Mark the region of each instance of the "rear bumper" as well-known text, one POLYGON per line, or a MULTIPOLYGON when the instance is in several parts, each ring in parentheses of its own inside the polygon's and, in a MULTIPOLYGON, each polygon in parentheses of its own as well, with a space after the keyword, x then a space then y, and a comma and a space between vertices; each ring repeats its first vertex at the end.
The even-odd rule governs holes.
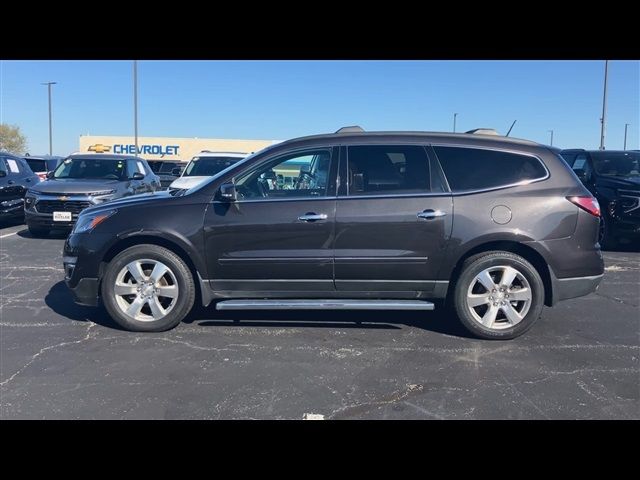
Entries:
POLYGON ((589 276, 557 279, 551 270, 550 274, 553 290, 553 295, 552 304, 555 304, 560 301, 587 295, 596 291, 604 275, 604 274, 589 276))

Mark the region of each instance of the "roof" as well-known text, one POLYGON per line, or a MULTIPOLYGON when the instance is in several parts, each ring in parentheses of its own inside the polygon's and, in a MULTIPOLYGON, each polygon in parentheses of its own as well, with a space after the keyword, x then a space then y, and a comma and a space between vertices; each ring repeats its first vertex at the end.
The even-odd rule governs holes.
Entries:
POLYGON ((106 160, 113 160, 134 159, 143 160, 142 158, 134 155, 116 154, 109 154, 89 152, 76 152, 65 158, 98 158, 106 160))
POLYGON ((250 154, 246 152, 230 152, 218 151, 214 152, 212 151, 204 150, 195 155, 199 157, 223 157, 244 158, 250 154))
MULTIPOLYGON (((482 133, 459 133, 439 132, 417 131, 366 131, 358 132, 349 127, 349 131, 343 132, 341 128, 337 133, 313 135, 291 139, 278 144, 278 146, 310 140, 326 140, 365 139, 389 137, 419 137, 432 142, 437 142, 438 140, 449 141, 457 139, 472 140, 489 140, 492 142, 502 142, 516 145, 537 146, 542 146, 541 144, 528 140, 502 136, 492 133, 488 134, 482 133)), ((487 129, 478 129, 481 130, 489 130, 487 129)))

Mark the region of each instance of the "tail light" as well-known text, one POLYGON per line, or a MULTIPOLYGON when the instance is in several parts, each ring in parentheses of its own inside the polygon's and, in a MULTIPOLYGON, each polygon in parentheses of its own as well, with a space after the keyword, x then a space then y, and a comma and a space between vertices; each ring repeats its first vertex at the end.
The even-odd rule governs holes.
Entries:
POLYGON ((596 198, 592 196, 573 196, 565 198, 576 205, 580 208, 593 215, 593 216, 600 217, 601 213, 599 204, 596 198))

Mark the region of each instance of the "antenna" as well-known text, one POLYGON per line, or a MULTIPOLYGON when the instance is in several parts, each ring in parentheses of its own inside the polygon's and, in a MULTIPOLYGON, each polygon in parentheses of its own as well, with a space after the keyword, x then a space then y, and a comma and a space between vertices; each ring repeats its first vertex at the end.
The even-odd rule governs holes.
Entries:
POLYGON ((506 135, 506 137, 508 137, 513 127, 517 121, 517 120, 518 119, 514 120, 506 135))

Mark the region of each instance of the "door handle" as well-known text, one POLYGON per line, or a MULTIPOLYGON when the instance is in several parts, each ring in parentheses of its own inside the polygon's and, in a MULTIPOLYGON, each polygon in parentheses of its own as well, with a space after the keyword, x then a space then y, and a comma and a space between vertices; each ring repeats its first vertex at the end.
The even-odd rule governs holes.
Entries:
POLYGON ((327 214, 318 214, 311 212, 305 214, 298 217, 298 220, 308 222, 312 222, 320 220, 326 220, 327 218, 327 214))
POLYGON ((435 218, 442 217, 446 216, 446 212, 444 212, 440 210, 436 210, 428 209, 418 213, 416 217, 429 220, 435 218))

